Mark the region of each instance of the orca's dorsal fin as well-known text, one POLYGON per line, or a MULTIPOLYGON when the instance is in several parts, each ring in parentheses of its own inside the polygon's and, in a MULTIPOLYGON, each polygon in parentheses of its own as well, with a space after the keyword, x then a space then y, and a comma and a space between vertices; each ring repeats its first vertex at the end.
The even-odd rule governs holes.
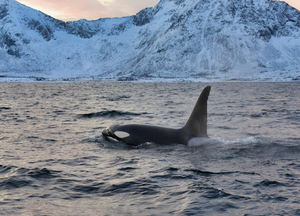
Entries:
POLYGON ((190 137, 188 138, 199 137, 208 137, 207 132, 207 103, 208 97, 212 86, 208 86, 203 89, 203 90, 198 99, 190 116, 187 122, 183 128, 184 129, 186 130, 190 137))

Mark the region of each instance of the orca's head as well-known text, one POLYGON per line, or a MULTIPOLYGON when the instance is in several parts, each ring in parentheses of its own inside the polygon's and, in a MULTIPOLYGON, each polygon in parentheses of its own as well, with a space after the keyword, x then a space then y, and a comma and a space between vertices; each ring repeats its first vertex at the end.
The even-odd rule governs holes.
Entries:
POLYGON ((121 126, 117 125, 113 125, 111 126, 110 126, 102 131, 102 133, 105 137, 112 138, 112 139, 117 141, 121 141, 126 138, 130 136, 130 134, 124 131, 120 130, 117 129, 121 126))

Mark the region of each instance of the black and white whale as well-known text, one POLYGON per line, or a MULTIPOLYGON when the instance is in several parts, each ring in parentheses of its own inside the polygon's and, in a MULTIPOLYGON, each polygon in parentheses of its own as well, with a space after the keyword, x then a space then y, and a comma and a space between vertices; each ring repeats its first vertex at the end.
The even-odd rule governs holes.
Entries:
POLYGON ((143 143, 169 144, 181 144, 188 145, 189 140, 193 138, 199 137, 208 138, 207 131, 207 102, 211 87, 207 85, 204 89, 200 95, 188 120, 182 128, 178 129, 167 128, 155 126, 143 125, 136 124, 120 125, 113 125, 103 130, 102 134, 106 137, 114 140, 121 141, 127 144, 132 145, 139 145, 143 143))

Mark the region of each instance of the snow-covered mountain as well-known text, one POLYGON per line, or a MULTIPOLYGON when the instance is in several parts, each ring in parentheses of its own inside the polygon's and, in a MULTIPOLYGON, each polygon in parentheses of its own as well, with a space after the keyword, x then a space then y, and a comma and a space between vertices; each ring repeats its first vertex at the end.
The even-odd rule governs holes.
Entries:
POLYGON ((53 18, 19 3, 14 0, 0 0, 0 77, 20 77, 24 76, 43 77, 51 79, 78 78, 95 78, 99 79, 108 78, 186 78, 208 80, 225 80, 230 79, 253 80, 287 80, 300 79, 300 12, 284 2, 268 0, 161 0, 154 8, 146 8, 134 16, 119 18, 109 18, 92 21, 82 20, 74 22, 64 22, 53 18))

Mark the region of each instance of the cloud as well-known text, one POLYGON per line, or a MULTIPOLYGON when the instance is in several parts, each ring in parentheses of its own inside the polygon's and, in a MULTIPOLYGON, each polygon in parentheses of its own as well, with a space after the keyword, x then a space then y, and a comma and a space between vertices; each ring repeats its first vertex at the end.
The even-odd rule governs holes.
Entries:
MULTIPOLYGON (((137 13, 141 10, 147 7, 152 7, 156 5, 160 0, 83 0, 19 0, 18 1, 28 6, 39 10, 55 18, 67 21, 83 19, 94 20, 101 18, 112 17, 119 17, 133 15, 137 13)), ((300 10, 300 0, 284 0, 292 6, 300 10)))
POLYGON ((133 15, 145 8, 155 6, 160 0, 149 0, 145 1, 137 0, 84 0, 86 1, 78 0, 17 0, 21 3, 33 8, 41 11, 55 18, 67 21, 83 19, 94 20, 101 18, 110 17, 119 17, 133 15))
POLYGON ((77 20, 82 18, 93 19, 97 19, 101 17, 101 14, 105 14, 106 8, 102 3, 97 0, 75 1, 77 0, 19 0, 19 2, 31 7, 39 10, 56 18, 64 20, 77 20))
POLYGON ((284 1, 286 2, 297 9, 300 10, 300 1, 298 0, 288 0, 284 1))

